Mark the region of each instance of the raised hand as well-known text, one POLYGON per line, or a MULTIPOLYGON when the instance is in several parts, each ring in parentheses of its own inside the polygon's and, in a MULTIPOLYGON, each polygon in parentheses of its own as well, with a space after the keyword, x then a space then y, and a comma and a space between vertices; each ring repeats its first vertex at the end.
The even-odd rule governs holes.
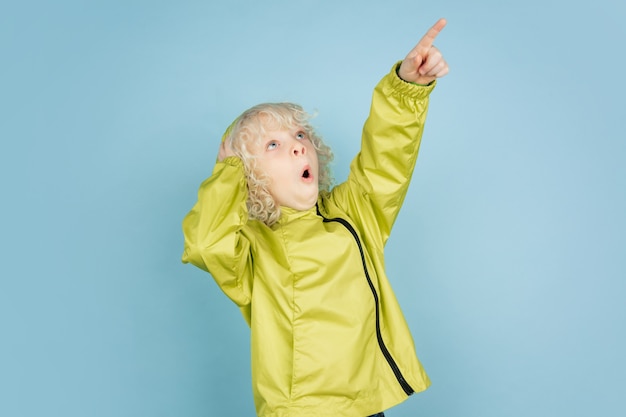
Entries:
POLYGON ((398 71, 398 75, 405 81, 421 84, 428 84, 437 78, 441 78, 447 74, 449 70, 448 65, 441 53, 433 44, 434 40, 447 23, 445 19, 441 18, 428 31, 419 42, 408 54, 403 61, 398 71))
POLYGON ((221 142, 217 160, 220 161, 230 156, 234 156, 235 154, 232 149, 230 145, 230 142, 227 137, 226 139, 221 142))

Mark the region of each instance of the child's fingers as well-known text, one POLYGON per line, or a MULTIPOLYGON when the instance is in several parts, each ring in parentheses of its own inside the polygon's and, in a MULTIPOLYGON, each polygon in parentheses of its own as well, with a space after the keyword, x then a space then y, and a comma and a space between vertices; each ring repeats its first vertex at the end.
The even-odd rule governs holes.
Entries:
POLYGON ((435 64, 435 65, 424 71, 420 68, 420 74, 425 75, 431 76, 435 76, 445 69, 447 67, 447 63, 443 59, 439 61, 435 64))
POLYGON ((445 26, 447 22, 442 18, 435 23, 420 40, 416 45, 407 55, 405 59, 412 59, 419 56, 421 60, 426 55, 432 46, 436 37, 445 26))
POLYGON ((398 75, 404 80, 414 82, 418 80, 424 81, 425 78, 431 81, 440 74, 445 75, 447 72, 447 64, 438 49, 433 46, 433 42, 441 31, 447 24, 446 20, 442 18, 437 21, 427 32, 418 43, 407 55, 403 61, 398 71, 398 75))
POLYGON ((449 67, 446 65, 442 70, 435 75, 436 78, 440 78, 443 77, 448 74, 449 70, 449 67))
POLYGON ((402 64, 407 71, 412 71, 417 72, 418 68, 423 64, 423 57, 414 50, 412 50, 403 60, 402 64))
POLYGON ((447 22, 444 18, 441 18, 432 26, 422 38, 414 49, 419 53, 429 50, 433 44, 435 39, 444 27, 446 26, 447 22))
POLYGON ((438 49, 433 46, 428 52, 425 62, 422 63, 419 68, 419 73, 423 75, 429 73, 431 73, 432 69, 441 64, 442 60, 445 64, 445 62, 442 55, 438 49))
POLYGON ((435 75, 442 71, 445 67, 447 65, 443 61, 439 63, 429 71, 429 74, 435 75))
POLYGON ((226 140, 225 140, 221 142, 220 147, 218 154, 218 161, 221 161, 227 157, 233 155, 233 153, 229 145, 226 140))

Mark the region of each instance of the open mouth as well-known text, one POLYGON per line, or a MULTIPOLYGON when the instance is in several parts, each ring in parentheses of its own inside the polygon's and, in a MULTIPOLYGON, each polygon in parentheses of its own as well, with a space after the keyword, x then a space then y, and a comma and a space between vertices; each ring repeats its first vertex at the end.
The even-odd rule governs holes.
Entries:
POLYGON ((314 174, 310 166, 308 165, 307 165, 303 167, 303 170, 301 174, 301 178, 304 182, 308 183, 314 181, 314 174))

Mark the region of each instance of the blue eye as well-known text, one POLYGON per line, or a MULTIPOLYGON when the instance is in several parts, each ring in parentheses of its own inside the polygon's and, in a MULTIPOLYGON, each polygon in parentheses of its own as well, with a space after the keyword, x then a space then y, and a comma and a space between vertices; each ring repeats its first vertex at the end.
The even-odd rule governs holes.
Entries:
POLYGON ((306 139, 306 135, 305 132, 298 132, 296 135, 296 139, 301 140, 306 139))
POLYGON ((270 141, 267 146, 267 150, 272 150, 277 148, 278 147, 278 143, 275 141, 270 141))

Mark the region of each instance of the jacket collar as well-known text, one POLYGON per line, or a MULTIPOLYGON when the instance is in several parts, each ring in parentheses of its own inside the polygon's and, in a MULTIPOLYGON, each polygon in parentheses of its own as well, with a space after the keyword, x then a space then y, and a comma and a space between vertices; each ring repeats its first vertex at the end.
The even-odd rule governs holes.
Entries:
POLYGON ((277 223, 281 225, 285 225, 294 221, 301 219, 309 218, 309 219, 317 217, 317 213, 316 206, 314 206, 307 210, 299 210, 288 207, 281 207, 281 215, 277 223))

